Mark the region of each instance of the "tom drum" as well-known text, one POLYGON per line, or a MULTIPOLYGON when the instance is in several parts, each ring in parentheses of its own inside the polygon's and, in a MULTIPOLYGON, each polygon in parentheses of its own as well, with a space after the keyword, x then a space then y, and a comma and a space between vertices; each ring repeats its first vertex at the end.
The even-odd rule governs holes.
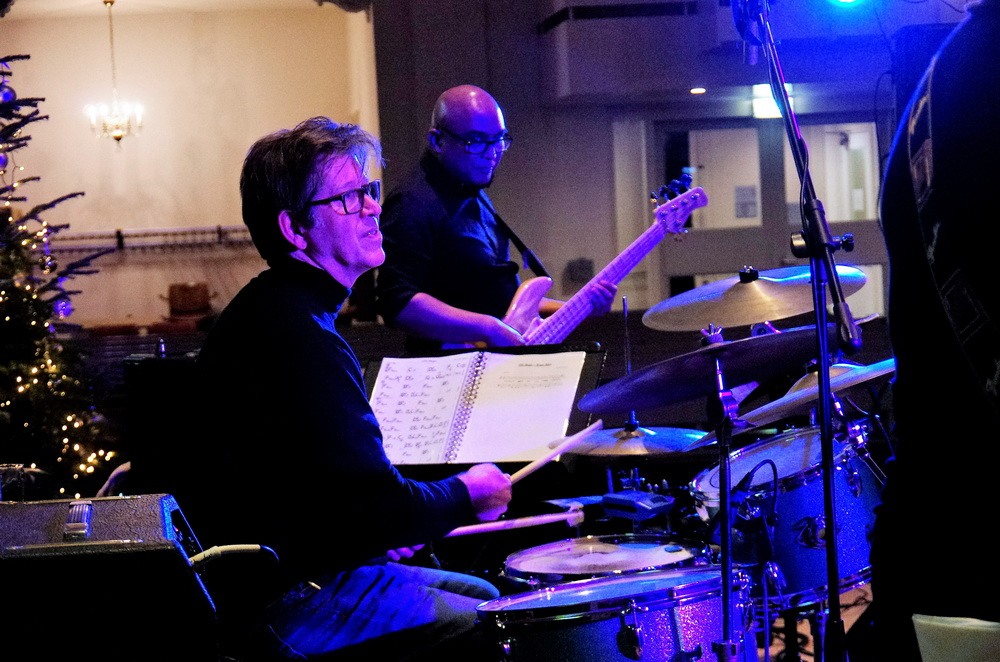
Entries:
MULTIPOLYGON (((821 439, 818 427, 793 431, 749 445, 730 454, 731 489, 756 469, 749 486, 748 501, 759 510, 772 509, 773 513, 761 512, 773 525, 759 529, 771 532, 766 544, 770 549, 770 558, 756 558, 746 564, 759 566, 753 576, 752 594, 755 600, 767 603, 769 609, 784 609, 818 603, 827 597, 826 537, 821 439)), ((869 535, 874 522, 874 508, 880 498, 882 482, 867 460, 860 456, 854 441, 834 438, 833 487, 837 531, 836 540, 841 592, 866 584, 870 580, 869 535)), ((693 493, 702 504, 705 517, 714 518, 719 510, 720 477, 718 465, 699 474, 692 482, 693 493)), ((734 562, 741 562, 734 551, 734 562)), ((740 504, 734 503, 734 514, 740 504)))

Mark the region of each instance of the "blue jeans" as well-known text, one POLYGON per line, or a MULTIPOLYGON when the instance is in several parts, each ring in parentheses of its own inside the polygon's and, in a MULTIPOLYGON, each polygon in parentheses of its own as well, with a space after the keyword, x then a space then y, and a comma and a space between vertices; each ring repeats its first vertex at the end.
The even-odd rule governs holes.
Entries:
POLYGON ((485 660, 489 646, 476 626, 476 606, 500 596, 497 588, 481 578, 454 572, 389 562, 384 565, 365 566, 331 576, 319 588, 305 584, 286 594, 266 610, 265 619, 275 653, 287 659, 365 659, 371 662, 378 655, 391 660, 450 659, 485 660))

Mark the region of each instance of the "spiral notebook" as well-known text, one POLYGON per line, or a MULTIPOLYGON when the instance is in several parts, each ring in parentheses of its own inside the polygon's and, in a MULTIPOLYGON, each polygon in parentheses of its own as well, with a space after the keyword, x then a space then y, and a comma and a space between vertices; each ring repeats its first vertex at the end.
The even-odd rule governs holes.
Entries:
POLYGON ((548 444, 566 435, 586 355, 584 351, 532 354, 517 354, 477 351, 442 356, 383 359, 369 399, 383 433, 383 445, 388 458, 396 464, 466 463, 516 461, 529 461, 542 457, 549 449, 548 444))

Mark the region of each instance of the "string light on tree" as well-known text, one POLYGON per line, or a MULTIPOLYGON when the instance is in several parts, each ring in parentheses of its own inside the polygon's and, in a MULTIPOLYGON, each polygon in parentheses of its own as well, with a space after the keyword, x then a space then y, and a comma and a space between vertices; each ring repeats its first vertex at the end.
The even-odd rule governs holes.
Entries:
POLYGON ((104 449, 115 440, 105 431, 104 418, 95 408, 92 388, 77 375, 83 370, 83 360, 71 337, 56 324, 72 313, 70 298, 75 292, 67 289, 67 281, 77 276, 97 272, 89 266, 94 259, 112 250, 100 251, 61 267, 50 246, 52 236, 69 225, 53 225, 41 216, 65 201, 84 194, 78 191, 41 204, 28 205, 23 186, 40 178, 20 176, 25 168, 16 162, 15 152, 30 140, 23 129, 33 122, 47 119, 36 108, 43 99, 18 97, 8 80, 12 74, 9 63, 29 58, 25 54, 0 58, 0 201, 6 213, 0 216, 0 336, 5 340, 0 346, 0 464, 27 467, 36 484, 33 498, 50 498, 60 495, 94 494, 102 482, 104 464, 115 452, 104 449))

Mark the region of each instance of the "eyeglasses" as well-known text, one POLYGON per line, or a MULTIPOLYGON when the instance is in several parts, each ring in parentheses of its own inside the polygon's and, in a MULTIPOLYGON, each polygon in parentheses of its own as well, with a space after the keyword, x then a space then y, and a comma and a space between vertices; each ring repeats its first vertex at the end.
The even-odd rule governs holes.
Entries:
POLYGON ((491 138, 467 138, 457 134, 443 126, 437 128, 450 136, 463 145, 466 152, 473 155, 481 155, 498 144, 501 148, 501 152, 507 151, 512 144, 513 139, 509 132, 504 131, 499 137, 491 138))
POLYGON ((358 188, 349 190, 334 196, 308 202, 306 206, 309 207, 325 205, 336 201, 340 201, 345 215, 357 213, 363 208, 365 194, 377 202, 380 200, 381 188, 381 181, 377 179, 369 182, 358 188))

